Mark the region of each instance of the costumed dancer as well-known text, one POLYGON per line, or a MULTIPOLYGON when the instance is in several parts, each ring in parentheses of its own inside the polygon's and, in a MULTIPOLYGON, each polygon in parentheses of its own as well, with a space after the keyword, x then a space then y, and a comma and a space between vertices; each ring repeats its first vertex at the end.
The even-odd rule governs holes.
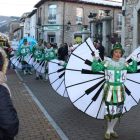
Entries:
POLYGON ((105 102, 106 107, 105 105, 106 111, 105 118, 107 121, 108 125, 107 130, 105 134, 105 138, 108 139, 110 139, 110 135, 114 137, 118 137, 118 135, 115 131, 114 133, 114 127, 119 117, 119 120, 122 116, 123 109, 124 105, 125 97, 125 90, 124 83, 126 80, 126 76, 127 72, 129 72, 133 73, 137 72, 137 56, 135 55, 134 54, 132 58, 133 62, 132 65, 128 65, 124 58, 121 58, 122 56, 125 52, 121 45, 122 44, 115 44, 113 48, 110 52, 112 57, 113 58, 106 58, 105 60, 100 63, 98 63, 99 53, 97 49, 95 52, 94 58, 97 60, 93 60, 92 67, 92 71, 95 72, 102 71, 102 69, 105 73, 105 78, 104 91, 103 98, 105 102))
POLYGON ((45 77, 46 75, 45 81, 49 80, 48 79, 48 63, 49 61, 54 59, 58 59, 56 55, 55 50, 54 51, 53 46, 52 48, 50 43, 46 43, 46 46, 43 52, 43 57, 39 60, 42 61, 44 60, 48 62, 46 62, 45 71, 45 77))
MULTIPOLYGON (((43 51, 44 49, 43 41, 44 40, 40 39, 37 44, 34 45, 33 48, 32 52, 33 54, 34 59, 35 57, 34 62, 36 61, 39 61, 40 59, 41 58, 42 58, 43 51)), ((36 80, 39 80, 39 76, 41 80, 42 79, 43 79, 42 75, 37 71, 36 72, 36 80)))
POLYGON ((31 67, 25 60, 24 62, 24 57, 29 53, 31 52, 30 46, 27 44, 27 39, 24 39, 23 42, 25 44, 22 44, 16 56, 17 56, 21 55, 22 57, 22 70, 24 71, 24 75, 26 75, 26 70, 24 69, 28 69, 28 73, 31 75, 32 75, 31 68, 31 67))

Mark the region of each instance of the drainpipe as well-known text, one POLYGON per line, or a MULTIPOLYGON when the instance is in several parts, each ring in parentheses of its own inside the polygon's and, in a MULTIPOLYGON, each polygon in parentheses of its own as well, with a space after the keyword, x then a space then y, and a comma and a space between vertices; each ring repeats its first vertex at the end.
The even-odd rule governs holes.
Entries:
POLYGON ((114 9, 116 8, 113 8, 113 35, 114 33, 114 9))
POLYGON ((64 33, 65 21, 65 3, 64 1, 63 10, 63 37, 62 42, 64 45, 64 33))

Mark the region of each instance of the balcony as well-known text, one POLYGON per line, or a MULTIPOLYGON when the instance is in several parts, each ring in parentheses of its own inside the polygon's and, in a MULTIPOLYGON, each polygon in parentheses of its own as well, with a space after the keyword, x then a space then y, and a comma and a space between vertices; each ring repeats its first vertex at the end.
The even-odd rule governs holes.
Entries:
POLYGON ((41 17, 39 17, 37 21, 37 25, 40 26, 41 26, 42 22, 41 24, 41 17))
POLYGON ((56 15, 49 15, 48 19, 48 23, 51 24, 55 24, 56 22, 56 15))

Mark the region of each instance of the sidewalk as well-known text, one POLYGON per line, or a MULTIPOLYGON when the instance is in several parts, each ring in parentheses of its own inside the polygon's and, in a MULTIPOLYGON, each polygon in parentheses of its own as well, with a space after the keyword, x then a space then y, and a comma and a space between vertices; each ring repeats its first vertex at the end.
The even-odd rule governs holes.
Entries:
POLYGON ((30 95, 26 89, 23 84, 18 77, 14 70, 13 71, 12 69, 7 71, 7 83, 11 91, 12 95, 12 99, 15 107, 17 111, 20 122, 20 126, 18 135, 16 136, 15 140, 61 140, 61 139, 55 130, 46 118, 30 95))

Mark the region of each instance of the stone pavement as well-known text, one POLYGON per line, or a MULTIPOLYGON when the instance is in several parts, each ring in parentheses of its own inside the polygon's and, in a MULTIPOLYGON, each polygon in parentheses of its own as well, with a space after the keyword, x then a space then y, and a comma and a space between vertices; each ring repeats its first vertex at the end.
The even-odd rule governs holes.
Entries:
POLYGON ((8 81, 7 83, 11 91, 12 95, 12 99, 15 107, 17 111, 20 122, 20 126, 18 135, 16 136, 15 140, 61 140, 61 139, 50 123, 43 114, 35 102, 31 97, 21 81, 20 80, 14 70, 8 70, 7 73, 7 77, 8 81))
MULTIPOLYGON (((51 87, 49 81, 45 82, 44 80, 40 80, 36 81, 35 78, 35 74, 31 75, 26 75, 24 76, 22 72, 19 70, 18 72, 23 79, 26 84, 29 88, 34 94, 53 119, 63 131, 70 140, 104 140, 104 136, 106 129, 102 129, 103 124, 104 125, 105 121, 103 120, 98 120, 91 117, 83 113, 73 106, 69 99, 70 98, 64 98, 57 94, 51 87)), ((140 140, 140 105, 137 106, 132 108, 128 113, 124 114, 123 119, 122 117, 120 126, 116 125, 115 130, 119 135, 119 136, 118 140, 140 140)), ((115 138, 111 137, 111 140, 116 140, 115 138)))

